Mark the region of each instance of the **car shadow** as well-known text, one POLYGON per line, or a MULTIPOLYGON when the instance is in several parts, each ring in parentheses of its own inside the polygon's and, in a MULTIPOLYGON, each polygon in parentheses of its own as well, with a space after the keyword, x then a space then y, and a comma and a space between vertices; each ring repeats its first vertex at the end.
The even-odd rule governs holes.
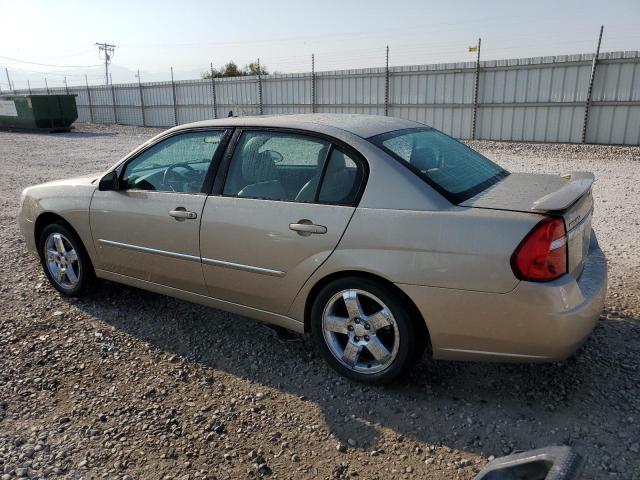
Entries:
POLYGON ((423 359, 403 381, 382 388, 350 382, 327 367, 306 336, 294 335, 292 341, 281 341, 271 328, 250 319, 113 283, 103 282, 99 292, 74 304, 98 319, 165 352, 181 356, 205 369, 217 370, 295 395, 318 406, 328 426, 338 439, 362 449, 379 448, 381 436, 391 433, 399 441, 418 442, 487 455, 499 455, 556 444, 572 445, 588 457, 601 456, 611 444, 611 435, 602 432, 617 432, 619 438, 634 438, 638 425, 626 420, 638 408, 636 373, 629 358, 639 354, 640 322, 633 318, 609 319, 606 314, 584 347, 568 360, 553 364, 510 364, 433 362, 423 359))

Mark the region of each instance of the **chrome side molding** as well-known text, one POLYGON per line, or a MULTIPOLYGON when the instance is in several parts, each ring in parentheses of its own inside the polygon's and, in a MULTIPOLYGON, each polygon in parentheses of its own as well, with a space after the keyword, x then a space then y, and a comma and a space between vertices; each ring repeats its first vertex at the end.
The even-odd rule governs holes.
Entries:
POLYGON ((198 256, 167 251, 146 247, 118 242, 104 239, 98 239, 98 241, 101 245, 105 245, 115 247, 146 253, 154 254, 167 257, 199 262, 201 261, 200 257, 198 256))
POLYGON ((198 256, 167 251, 152 248, 129 244, 103 239, 98 239, 98 244, 158 255, 185 260, 199 262, 209 265, 238 270, 278 277, 285 277, 285 272, 278 270, 267 268, 231 262, 208 258, 202 258, 198 256))
POLYGON ((245 271, 272 276, 281 277, 285 276, 285 272, 277 270, 262 267, 258 267, 254 266, 219 260, 207 258, 202 258, 202 263, 209 265, 245 271))

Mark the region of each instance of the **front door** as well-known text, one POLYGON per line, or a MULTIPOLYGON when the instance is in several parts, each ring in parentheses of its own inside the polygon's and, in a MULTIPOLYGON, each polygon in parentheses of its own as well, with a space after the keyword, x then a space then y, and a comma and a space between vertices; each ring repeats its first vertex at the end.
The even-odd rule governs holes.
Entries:
POLYGON ((298 133, 252 130, 237 132, 238 139, 229 163, 223 189, 208 198, 203 212, 201 228, 201 251, 205 281, 211 296, 227 301, 276 313, 285 314, 302 285, 335 249, 353 214, 363 178, 364 161, 354 153, 347 155, 327 139, 298 133))
POLYGON ((98 257, 97 268, 151 282, 202 294, 206 293, 201 267, 199 247, 199 232, 201 217, 206 198, 205 180, 211 175, 210 167, 225 134, 224 130, 180 133, 160 141, 132 159, 125 165, 120 177, 118 191, 96 191, 92 199, 90 217, 91 228, 98 257))

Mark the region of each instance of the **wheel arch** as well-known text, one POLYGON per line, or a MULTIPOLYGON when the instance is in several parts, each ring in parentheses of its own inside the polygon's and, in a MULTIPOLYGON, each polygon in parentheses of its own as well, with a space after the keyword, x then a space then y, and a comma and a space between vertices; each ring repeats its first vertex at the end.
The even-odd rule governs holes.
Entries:
POLYGON ((431 338, 427 324, 423 316, 411 298, 402 290, 392 282, 382 276, 369 272, 357 270, 345 270, 327 275, 316 282, 310 290, 305 302, 304 315, 304 329, 305 333, 310 332, 311 310, 314 301, 321 289, 330 283, 340 278, 353 277, 365 278, 373 281, 391 290, 408 308, 414 327, 419 335, 419 338, 423 338, 429 348, 431 348, 431 338))
POLYGON ((36 246, 38 250, 38 255, 41 255, 40 248, 40 237, 43 230, 49 225, 59 223, 57 224, 62 224, 71 231, 86 250, 81 237, 76 229, 65 218, 58 214, 46 211, 48 212, 43 212, 36 218, 34 226, 34 238, 36 246))

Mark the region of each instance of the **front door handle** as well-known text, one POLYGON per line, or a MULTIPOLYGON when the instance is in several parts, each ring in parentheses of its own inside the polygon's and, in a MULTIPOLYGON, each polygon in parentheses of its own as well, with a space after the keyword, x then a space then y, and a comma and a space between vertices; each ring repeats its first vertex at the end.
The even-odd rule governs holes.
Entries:
POLYGON ((291 223, 289 226, 290 230, 295 231, 302 236, 308 236, 312 234, 327 234, 327 227, 322 225, 313 224, 310 220, 303 219, 295 223, 291 223))
POLYGON ((183 207, 178 207, 170 211, 169 210, 169 215, 174 218, 178 221, 182 221, 186 219, 197 219, 197 215, 196 212, 188 211, 183 207))

